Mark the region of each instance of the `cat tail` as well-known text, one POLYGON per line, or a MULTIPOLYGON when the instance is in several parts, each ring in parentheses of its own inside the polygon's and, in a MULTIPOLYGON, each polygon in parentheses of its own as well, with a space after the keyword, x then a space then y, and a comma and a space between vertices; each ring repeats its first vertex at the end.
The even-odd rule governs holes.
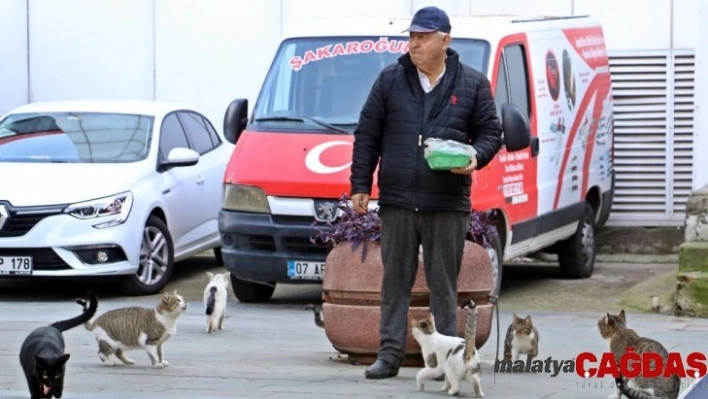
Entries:
POLYGON ((91 319, 95 314, 97 310, 98 305, 98 301, 96 296, 93 291, 89 291, 87 295, 89 296, 89 304, 86 308, 86 302, 82 299, 75 301, 85 307, 82 314, 73 318, 65 320, 54 322, 51 326, 56 328, 61 331, 66 331, 70 329, 78 326, 85 323, 91 319))
POLYGON ((208 298, 207 297, 206 310, 206 315, 212 315, 213 312, 215 307, 215 297, 217 289, 217 287, 211 287, 208 298))
POLYGON ((477 312, 476 303, 470 299, 464 302, 461 307, 468 307, 468 317, 467 324, 465 328, 465 347, 463 357, 465 363, 469 364, 476 354, 476 334, 477 312))
POLYGON ((310 310, 312 310, 314 314, 314 319, 315 325, 319 327, 324 328, 324 320, 323 320, 321 315, 320 308, 319 307, 312 304, 307 304, 309 305, 306 305, 305 309, 310 310))
POLYGON ((665 397, 659 397, 650 395, 644 392, 628 386, 627 381, 620 375, 615 378, 616 386, 617 388, 622 394, 630 399, 669 399, 665 397))

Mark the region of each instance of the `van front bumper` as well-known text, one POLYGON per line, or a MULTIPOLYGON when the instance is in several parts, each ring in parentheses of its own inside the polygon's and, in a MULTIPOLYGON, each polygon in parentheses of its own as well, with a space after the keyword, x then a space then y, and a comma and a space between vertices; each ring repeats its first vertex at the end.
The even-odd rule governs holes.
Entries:
POLYGON ((313 217, 269 215, 221 210, 218 219, 224 265, 233 276, 243 280, 294 284, 321 283, 323 280, 307 280, 295 279, 288 276, 288 260, 315 262, 324 262, 330 248, 323 244, 314 244, 309 241, 317 232, 312 226, 313 217))

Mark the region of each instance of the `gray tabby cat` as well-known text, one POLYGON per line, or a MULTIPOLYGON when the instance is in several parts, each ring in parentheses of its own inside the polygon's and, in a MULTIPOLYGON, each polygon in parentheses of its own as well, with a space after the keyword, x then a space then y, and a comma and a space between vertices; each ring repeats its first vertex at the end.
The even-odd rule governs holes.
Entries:
POLYGON ((161 368, 166 367, 170 364, 164 359, 163 348, 165 341, 176 334, 176 322, 178 318, 187 308, 187 302, 175 291, 171 294, 166 292, 157 306, 151 309, 139 307, 129 307, 112 310, 105 313, 93 321, 84 323, 86 329, 93 332, 99 347, 99 356, 103 363, 109 365, 116 365, 108 358, 113 354, 125 364, 135 364, 134 360, 127 358, 123 351, 141 348, 146 350, 152 362, 153 368, 161 368))
MULTIPOLYGON (((598 328, 602 337, 608 341, 610 349, 619 365, 620 358, 625 352, 625 348, 632 347, 637 354, 650 353, 657 353, 661 355, 664 365, 668 358, 668 352, 663 345, 653 339, 641 337, 633 330, 626 327, 626 317, 623 309, 618 315, 612 315, 608 313, 598 321, 598 328)), ((680 388, 680 378, 675 374, 670 377, 644 378, 640 376, 632 379, 628 379, 626 385, 624 378, 620 377, 617 386, 616 391, 609 395, 607 399, 619 399, 623 394, 631 399, 651 399, 658 398, 677 399, 680 388)), ((652 362, 652 368, 659 366, 652 362)))
POLYGON ((538 355, 538 348, 540 336, 537 329, 534 325, 530 315, 528 315, 524 318, 519 318, 514 312, 512 322, 509 326, 506 335, 504 346, 504 360, 509 360, 514 361, 518 360, 520 354, 526 354, 535 357, 538 355))

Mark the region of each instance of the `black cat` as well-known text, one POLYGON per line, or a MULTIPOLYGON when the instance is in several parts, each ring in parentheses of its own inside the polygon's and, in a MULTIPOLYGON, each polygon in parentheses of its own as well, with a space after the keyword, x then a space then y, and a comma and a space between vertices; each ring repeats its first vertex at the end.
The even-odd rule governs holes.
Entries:
POLYGON ((70 319, 56 322, 48 326, 38 328, 29 334, 22 345, 19 356, 21 365, 28 383, 31 399, 49 399, 53 397, 61 398, 63 390, 63 383, 66 363, 70 356, 64 353, 65 345, 62 332, 78 326, 91 319, 96 312, 98 304, 97 298, 93 292, 89 290, 88 294, 91 305, 80 315, 70 319))

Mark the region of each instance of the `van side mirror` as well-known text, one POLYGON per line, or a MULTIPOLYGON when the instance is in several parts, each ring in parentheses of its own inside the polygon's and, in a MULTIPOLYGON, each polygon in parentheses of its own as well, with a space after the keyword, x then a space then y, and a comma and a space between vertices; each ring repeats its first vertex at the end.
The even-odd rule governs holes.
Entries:
POLYGON ((531 137, 530 124, 528 119, 524 112, 516 105, 511 103, 505 103, 501 105, 502 123, 502 127, 506 149, 509 152, 519 151, 530 146, 531 142, 531 137))
POLYGON ((226 140, 235 145, 248 122, 248 100, 244 98, 233 100, 228 106, 224 118, 224 135, 226 140))

